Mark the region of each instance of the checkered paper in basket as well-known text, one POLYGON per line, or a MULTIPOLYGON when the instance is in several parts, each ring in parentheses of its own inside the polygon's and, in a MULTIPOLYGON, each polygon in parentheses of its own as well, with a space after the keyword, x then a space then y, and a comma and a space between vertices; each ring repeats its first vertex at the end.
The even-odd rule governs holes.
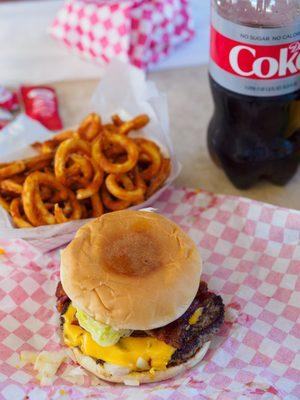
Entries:
POLYGON ((59 40, 85 58, 98 62, 107 62, 115 58, 125 61, 130 60, 136 67, 146 68, 167 55, 178 45, 191 39, 194 35, 193 23, 189 7, 188 0, 126 0, 120 1, 67 0, 57 15, 50 30, 52 36, 59 40))
POLYGON ((171 188, 165 191, 155 205, 160 212, 175 221, 193 238, 201 252, 204 260, 203 279, 207 281, 210 289, 222 295, 226 306, 226 316, 224 326, 212 342, 211 347, 201 364, 177 378, 162 383, 146 385, 137 388, 106 384, 97 387, 71 386, 59 377, 51 387, 39 387, 30 367, 21 367, 17 356, 21 350, 55 350, 60 347, 58 332, 59 320, 55 308, 54 292, 59 275, 59 251, 43 254, 22 240, 8 241, 1 239, 0 246, 6 250, 5 255, 1 256, 0 281, 0 352, 1 356, 0 375, 0 399, 24 399, 26 394, 29 399, 81 399, 85 397, 100 399, 147 399, 152 400, 219 399, 282 399, 295 400, 300 398, 300 360, 299 356, 300 334, 299 306, 300 296, 300 212, 281 208, 245 199, 226 196, 217 196, 201 191, 171 188))

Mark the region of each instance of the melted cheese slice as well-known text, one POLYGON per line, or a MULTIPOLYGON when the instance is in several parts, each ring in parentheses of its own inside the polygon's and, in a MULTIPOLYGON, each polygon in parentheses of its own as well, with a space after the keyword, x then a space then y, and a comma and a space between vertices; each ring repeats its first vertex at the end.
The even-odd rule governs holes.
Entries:
POLYGON ((197 323, 200 316, 202 315, 203 309, 204 308, 200 307, 195 310, 195 311, 189 319, 189 324, 192 325, 196 324, 197 323))
POLYGON ((151 337, 129 337, 121 338, 118 343, 112 346, 104 347, 99 345, 95 342, 90 334, 78 325, 74 324, 76 311, 71 303, 66 312, 63 316, 65 321, 63 327, 64 340, 66 345, 70 347, 79 347, 83 354, 113 364, 126 367, 132 370, 138 370, 137 361, 141 358, 151 366, 151 370, 164 370, 176 349, 162 341, 151 337))

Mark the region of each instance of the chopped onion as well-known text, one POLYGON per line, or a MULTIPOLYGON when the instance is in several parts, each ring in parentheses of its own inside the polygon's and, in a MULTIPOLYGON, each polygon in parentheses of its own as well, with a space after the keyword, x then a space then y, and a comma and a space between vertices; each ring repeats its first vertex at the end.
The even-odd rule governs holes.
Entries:
POLYGON ((66 358, 66 354, 65 350, 60 350, 62 351, 54 352, 43 351, 39 353, 25 351, 21 352, 20 357, 23 362, 28 363, 34 364, 34 369, 38 372, 36 376, 42 386, 50 385, 53 383, 55 375, 58 369, 63 362, 66 358))
POLYGON ((20 354, 20 360, 26 363, 26 364, 29 363, 34 364, 38 355, 36 352, 28 351, 22 351, 20 354))
POLYGON ((86 376, 86 374, 84 370, 80 367, 79 366, 75 367, 71 366, 68 366, 61 376, 63 379, 71 383, 79 385, 83 385, 84 383, 84 376, 86 376))
POLYGON ((114 376, 123 376, 128 374, 129 372, 130 374, 130 369, 125 367, 120 366, 109 363, 104 363, 104 369, 109 373, 114 376))
POLYGON ((140 356, 137 360, 136 365, 137 368, 143 370, 149 370, 150 366, 149 366, 148 362, 141 357, 140 356))
POLYGON ((77 361, 72 350, 70 349, 72 348, 65 348, 64 350, 67 358, 71 358, 69 359, 71 360, 77 364, 77 361))
POLYGON ((139 384, 140 384, 138 380, 128 379, 129 380, 124 380, 124 384, 128 386, 139 386, 139 384))

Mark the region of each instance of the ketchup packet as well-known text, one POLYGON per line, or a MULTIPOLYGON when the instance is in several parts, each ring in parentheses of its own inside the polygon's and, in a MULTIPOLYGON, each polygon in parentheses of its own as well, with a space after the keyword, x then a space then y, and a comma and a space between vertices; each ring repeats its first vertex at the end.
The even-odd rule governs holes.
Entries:
POLYGON ((25 113, 30 117, 38 121, 42 124, 47 128, 51 130, 59 130, 63 128, 62 122, 59 114, 58 107, 58 102, 56 92, 54 89, 46 86, 22 86, 20 90, 24 106, 25 113))
POLYGON ((11 112, 17 111, 20 108, 18 99, 17 94, 17 93, 10 90, 2 86, 0 86, 0 108, 11 112))

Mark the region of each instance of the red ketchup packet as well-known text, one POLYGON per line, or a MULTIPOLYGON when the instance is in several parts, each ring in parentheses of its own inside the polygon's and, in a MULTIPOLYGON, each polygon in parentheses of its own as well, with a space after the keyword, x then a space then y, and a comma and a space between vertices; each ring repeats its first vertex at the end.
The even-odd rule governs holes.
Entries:
POLYGON ((10 90, 2 86, 0 86, 0 108, 8 111, 11 112, 17 111, 20 108, 18 99, 17 94, 17 93, 10 90))
POLYGON ((56 92, 55 90, 49 87, 45 86, 22 86, 20 90, 24 106, 25 113, 30 117, 38 121, 42 124, 47 128, 51 130, 59 130, 63 128, 62 122, 59 114, 58 107, 58 102, 56 92))

